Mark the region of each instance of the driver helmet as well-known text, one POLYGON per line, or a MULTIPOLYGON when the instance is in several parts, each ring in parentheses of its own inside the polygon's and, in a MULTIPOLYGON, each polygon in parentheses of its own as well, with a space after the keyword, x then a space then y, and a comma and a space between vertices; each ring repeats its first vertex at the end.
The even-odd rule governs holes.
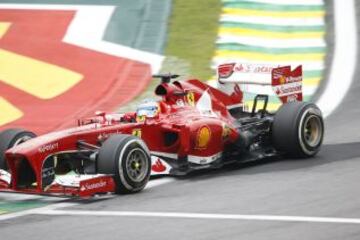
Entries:
POLYGON ((146 99, 139 105, 136 111, 136 116, 138 121, 144 121, 146 117, 147 118, 153 118, 158 116, 159 112, 159 104, 157 101, 149 99, 146 99))

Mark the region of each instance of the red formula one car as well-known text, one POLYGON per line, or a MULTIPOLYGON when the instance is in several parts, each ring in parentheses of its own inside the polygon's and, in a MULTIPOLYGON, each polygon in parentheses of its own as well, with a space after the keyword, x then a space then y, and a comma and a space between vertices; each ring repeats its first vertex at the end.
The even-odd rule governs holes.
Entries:
POLYGON ((285 155, 300 158, 312 157, 318 152, 321 145, 324 131, 323 120, 320 110, 314 104, 302 102, 302 73, 301 66, 292 71, 290 67, 279 67, 255 66, 240 64, 225 64, 218 67, 218 89, 196 79, 170 82, 177 75, 160 75, 161 83, 154 89, 158 100, 146 100, 138 106, 137 111, 123 114, 106 114, 100 111, 94 117, 80 120, 77 127, 51 133, 37 137, 34 133, 18 129, 11 129, 0 132, 0 189, 6 191, 45 194, 88 196, 98 193, 114 192, 119 193, 131 193, 140 191, 145 187, 151 175, 161 174, 182 175, 194 170, 208 168, 218 168, 228 163, 251 161, 268 157, 285 155), (247 111, 243 101, 243 92, 240 87, 244 84, 270 84, 283 104, 275 114, 267 111, 268 95, 256 95, 251 111, 247 111), (254 77, 251 83, 246 79, 254 77))

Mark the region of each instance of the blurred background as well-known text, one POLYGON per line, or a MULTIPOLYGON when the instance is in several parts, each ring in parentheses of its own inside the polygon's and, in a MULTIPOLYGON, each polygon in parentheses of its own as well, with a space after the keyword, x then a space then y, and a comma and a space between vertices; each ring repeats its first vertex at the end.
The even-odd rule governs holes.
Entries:
MULTIPOLYGON (((93 114, 96 110, 113 111, 127 111, 133 109, 140 100, 152 96, 152 91, 157 82, 151 80, 151 74, 162 72, 170 72, 180 74, 182 79, 197 78, 206 81, 216 79, 215 69, 218 64, 233 61, 247 63, 263 63, 271 65, 303 65, 305 100, 309 101, 316 92, 326 73, 327 54, 333 48, 327 44, 327 27, 325 23, 328 18, 331 27, 332 15, 326 14, 327 6, 323 0, 281 0, 277 1, 269 0, 111 0, 94 1, 83 0, 0 0, 0 129, 11 127, 24 127, 40 134, 53 130, 60 129, 74 125, 77 119, 93 114)), ((247 86, 246 102, 250 105, 255 94, 262 90, 259 86, 247 86)), ((276 109, 279 103, 276 96, 272 96, 269 108, 276 109)))
MULTIPOLYGON (((158 82, 150 77, 155 73, 176 73, 181 75, 181 79, 196 78, 213 83, 216 79, 216 65, 226 62, 261 63, 271 65, 303 65, 303 89, 306 101, 315 102, 322 110, 325 120, 325 136, 323 146, 317 157, 303 161, 291 159, 261 163, 255 167, 249 166, 225 169, 197 174, 184 179, 162 178, 150 181, 149 187, 139 194, 77 202, 67 209, 68 216, 33 215, 20 211, 63 201, 40 196, 24 196, 0 194, 0 239, 26 238, 31 239, 72 239, 76 238, 99 239, 129 238, 134 239, 248 239, 355 239, 359 239, 360 206, 359 201, 360 136, 359 59, 358 37, 360 33, 360 1, 355 0, 54 0, 0 0, 0 130, 11 127, 21 127, 40 134, 76 125, 77 119, 92 115, 97 110, 110 111, 130 111, 144 98, 153 97, 153 89, 158 82), (235 220, 193 218, 108 217, 90 216, 93 210, 113 212, 132 211, 219 214, 247 214, 251 219, 235 220), (268 216, 300 216, 321 217, 316 221, 298 222, 284 219, 277 221, 262 218, 268 216), (88 216, 71 216, 71 212, 84 210, 88 216)), ((254 94, 267 89, 249 86, 244 99, 250 105, 254 94)), ((272 95, 270 108, 276 109, 279 101, 272 95)))

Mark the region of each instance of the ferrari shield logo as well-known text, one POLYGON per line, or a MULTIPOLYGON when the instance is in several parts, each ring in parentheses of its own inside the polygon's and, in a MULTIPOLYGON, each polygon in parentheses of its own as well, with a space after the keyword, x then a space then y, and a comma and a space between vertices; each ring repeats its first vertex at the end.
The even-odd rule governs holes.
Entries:
POLYGON ((133 129, 132 131, 132 135, 137 136, 135 137, 141 138, 142 133, 141 129, 133 129))
POLYGON ((230 135, 231 131, 230 127, 225 124, 223 126, 222 138, 224 141, 228 139, 230 135))
POLYGON ((193 92, 189 92, 186 96, 188 104, 192 106, 195 106, 195 97, 193 92))

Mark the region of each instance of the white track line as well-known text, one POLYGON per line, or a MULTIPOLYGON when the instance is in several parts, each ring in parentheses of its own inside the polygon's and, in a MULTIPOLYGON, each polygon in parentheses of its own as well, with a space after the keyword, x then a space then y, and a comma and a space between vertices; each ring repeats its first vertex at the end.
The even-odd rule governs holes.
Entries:
POLYGON ((145 217, 168 218, 175 218, 198 219, 204 219, 227 220, 241 220, 264 221, 271 221, 294 222, 299 222, 322 223, 332 223, 355 224, 360 224, 360 218, 346 218, 324 217, 296 216, 289 216, 267 215, 253 215, 231 214, 221 214, 199 213, 168 212, 155 212, 133 211, 92 211, 70 210, 63 210, 43 209, 37 211, 36 214, 47 215, 55 215, 76 216, 119 217, 145 217))
MULTIPOLYGON (((50 204, 46 206, 17 212, 0 214, 0 221, 7 220, 28 215, 35 214, 42 214, 45 212, 50 211, 61 208, 70 207, 75 206, 80 204, 78 203, 74 203, 62 202, 60 203, 50 204)), ((150 189, 154 187, 157 187, 161 185, 169 183, 174 181, 174 179, 172 178, 162 178, 160 179, 150 180, 146 187, 146 189, 150 189)), ((34 195, 24 194, 20 194, 19 198, 13 199, 14 200, 28 200, 35 196, 34 195)), ((52 198, 48 198, 52 201, 63 201, 63 199, 54 197, 52 198)), ((109 195, 106 197, 112 197, 117 195, 109 195)), ((8 193, 7 196, 10 196, 10 200, 12 195, 8 193)), ((105 197, 103 196, 102 196, 98 198, 100 199, 105 197)), ((40 196, 38 197, 42 197, 44 196, 40 196)), ((9 200, 8 197, 7 200, 9 200)))
POLYGON ((317 104, 323 112, 324 117, 329 116, 340 104, 346 95, 351 85, 356 66, 357 58, 357 37, 356 16, 354 0, 334 0, 335 28, 335 40, 334 55, 329 78, 325 90, 318 101, 317 104))

